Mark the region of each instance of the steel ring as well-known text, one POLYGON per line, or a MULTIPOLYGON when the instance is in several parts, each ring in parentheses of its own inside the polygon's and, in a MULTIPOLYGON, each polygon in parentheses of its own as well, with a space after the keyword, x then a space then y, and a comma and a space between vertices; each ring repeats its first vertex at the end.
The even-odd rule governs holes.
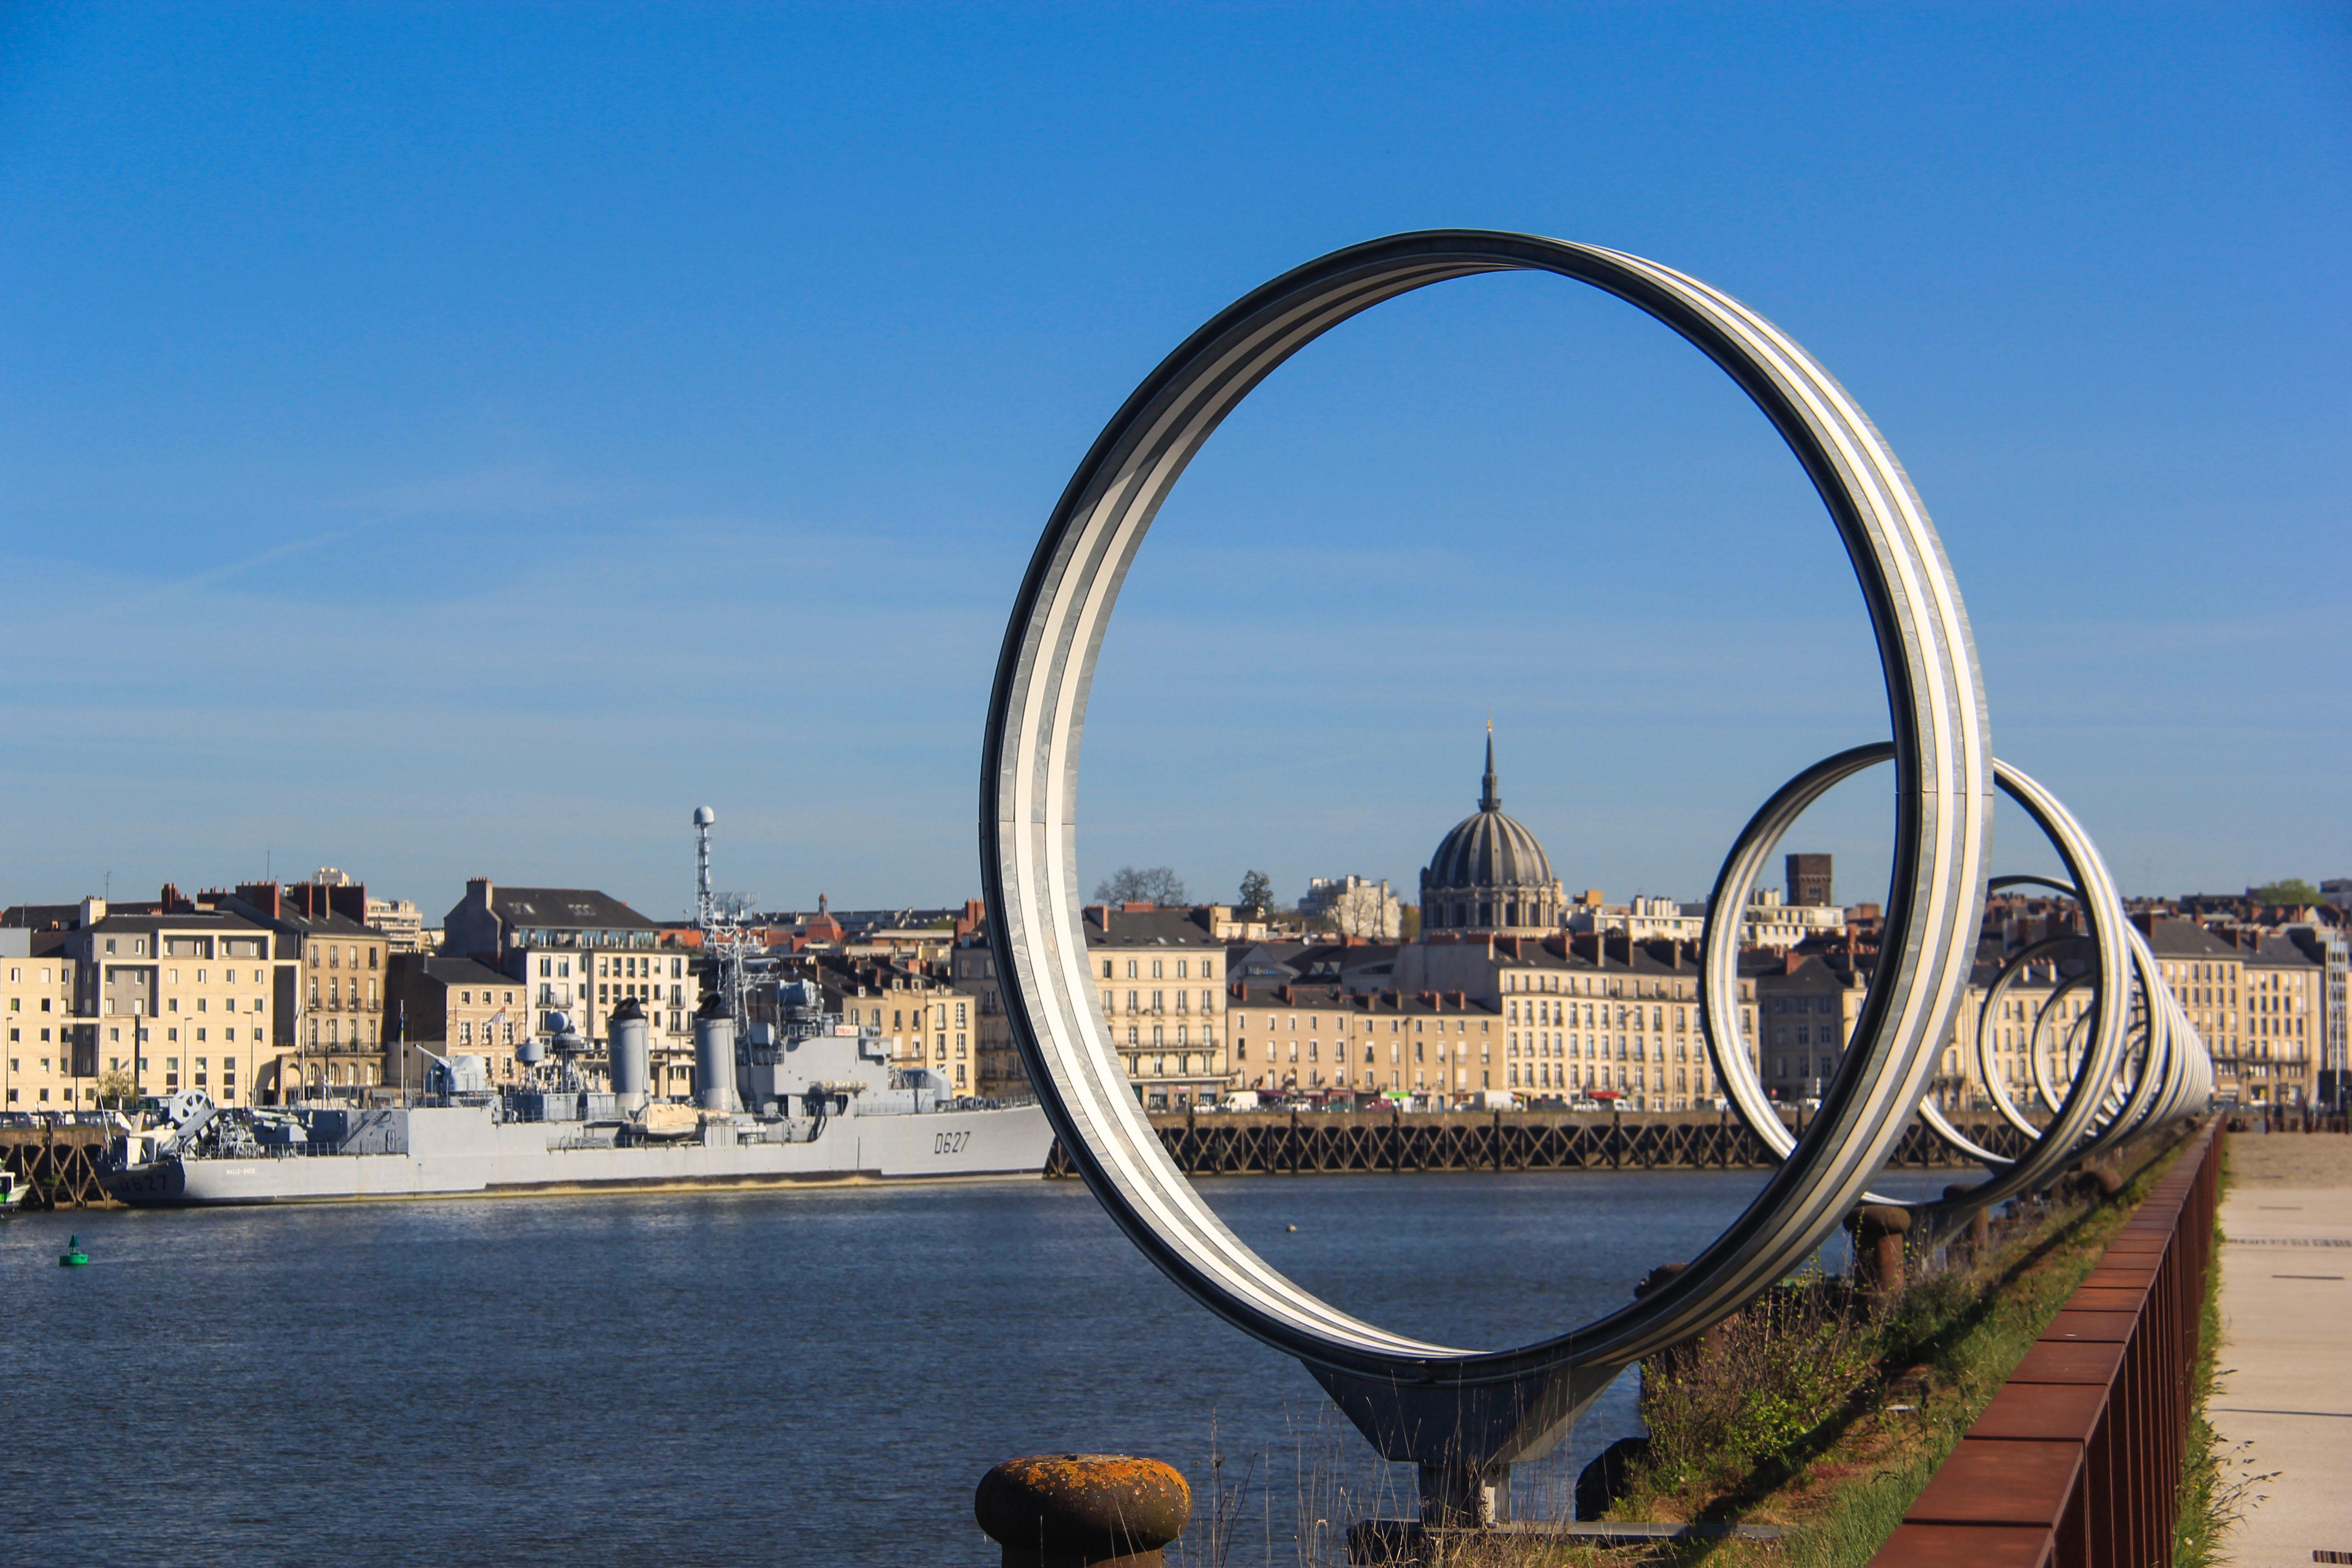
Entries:
POLYGON ((1326 256, 1255 289, 1205 324, 1146 378, 1099 436, 1053 511, 1017 594, 992 691, 983 752, 980 833, 984 889, 1010 1031, 1070 1162, 1121 1228, 1176 1284, 1230 1322, 1307 1364, 1385 1455, 1424 1460, 1440 1427, 1454 1451, 1505 1458, 1537 1452, 1622 1365, 1714 1322, 1774 1281, 1833 1232, 1899 1135, 1969 976, 1988 853, 1992 763, 1977 661, 1962 600, 1927 514, 1898 462, 1862 410, 1819 364, 1762 316, 1692 278, 1620 252, 1522 235, 1437 230, 1378 240, 1326 256), (1895 742, 1896 847, 1887 915, 1891 970, 1866 1004, 1847 1070, 1826 1099, 1806 1159, 1784 1164, 1747 1213, 1667 1285, 1600 1321, 1519 1349, 1475 1352, 1418 1340, 1361 1321, 1304 1291, 1238 1240, 1167 1159, 1111 1048, 1088 972, 1076 864, 1079 743, 1092 674, 1119 586, 1156 511, 1201 446, 1247 393, 1294 353, 1355 313, 1427 284, 1501 269, 1547 271, 1604 289, 1659 320, 1710 356, 1770 418, 1814 482, 1848 550, 1879 645, 1895 742))

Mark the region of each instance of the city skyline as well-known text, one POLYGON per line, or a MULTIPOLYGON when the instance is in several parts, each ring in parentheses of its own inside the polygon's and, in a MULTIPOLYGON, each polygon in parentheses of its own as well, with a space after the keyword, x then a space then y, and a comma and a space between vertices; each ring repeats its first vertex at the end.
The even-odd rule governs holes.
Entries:
MULTIPOLYGON (((2326 637, 2347 608, 2347 319, 2330 264, 2346 237, 2347 44, 2341 18, 2288 9, 2190 17, 2091 10, 2032 18, 1382 14, 815 14, 779 16, 22 12, 10 22, 0 315, 10 348, 0 550, 18 593, 5 713, 13 901, 299 876, 329 863, 438 915, 469 878, 600 886, 659 916, 691 896, 690 808, 719 808, 720 879, 772 906, 933 904, 972 890, 980 713, 1013 584, 1059 485, 1129 387, 1204 317, 1281 268, 1372 234, 1445 223, 1521 228, 1622 247, 1688 270, 1773 316, 1848 384, 1906 461, 1954 558, 1983 654, 1996 748, 2073 804, 2131 893, 2185 892, 2352 871, 2341 780, 2352 760, 2326 637)), ((1746 815, 1798 766, 1885 731, 1866 626, 1818 501, 1751 408, 1697 356, 1621 308, 1549 279, 1492 279, 1402 300, 1286 366, 1208 447, 1147 545, 1106 649, 1089 732, 1082 877, 1162 863, 1221 899, 1257 867, 1294 899, 1312 875, 1413 879, 1475 795, 1477 736, 1494 713, 1506 805, 1543 837, 1570 886, 1697 898, 1746 815)), ((1882 774, 1803 827, 1862 899, 1884 861, 1882 774)))

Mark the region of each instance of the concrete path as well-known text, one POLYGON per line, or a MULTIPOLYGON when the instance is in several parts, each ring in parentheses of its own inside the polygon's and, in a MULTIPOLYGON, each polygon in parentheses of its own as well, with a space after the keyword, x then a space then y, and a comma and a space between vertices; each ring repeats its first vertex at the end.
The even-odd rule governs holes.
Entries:
POLYGON ((2225 1461, 2225 1477, 2273 1476, 2251 1487, 2254 1501, 2221 1546, 2226 1560, 2247 1568, 2307 1568, 2315 1562, 2352 1562, 2352 1136, 2242 1133, 2230 1137, 2230 1181, 2221 1215, 2226 1241, 2221 1252, 2222 1375, 2208 1417, 2233 1451, 2225 1461))

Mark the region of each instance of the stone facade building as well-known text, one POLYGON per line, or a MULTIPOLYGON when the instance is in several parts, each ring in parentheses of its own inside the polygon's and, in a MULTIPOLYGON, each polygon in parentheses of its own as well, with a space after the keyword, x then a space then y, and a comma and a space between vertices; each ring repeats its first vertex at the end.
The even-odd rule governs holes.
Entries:
MULTIPOLYGON (((1692 944, 1562 932, 1540 939, 1517 936, 1437 937, 1402 947, 1392 966, 1398 990, 1404 994, 1456 993, 1499 1014, 1504 1071, 1490 1087, 1542 1094, 1547 1090, 1621 1097, 1633 1109, 1709 1110, 1719 1093, 1698 1023, 1699 975, 1696 950, 1692 944)), ((1745 973, 1738 982, 1743 1027, 1755 1042, 1757 979, 1745 973)), ((1474 1079, 1454 1089, 1480 1087, 1474 1079)))
POLYGON ((2242 1070, 2243 1059, 2244 954, 2192 921, 2142 915, 2134 917, 2156 959, 2162 977, 2202 1037, 2213 1059, 2217 1097, 2246 1100, 2253 1085, 2242 1070))
POLYGON ((1226 993, 1224 944, 1211 934, 1204 911, 1129 904, 1116 908, 1090 904, 1084 913, 1085 932, 1101 1016, 1114 1047, 1120 1055, 1131 1086, 1148 1110, 1179 1110, 1221 1097, 1235 1081, 1224 1025, 1226 993))
POLYGON ((1243 1087, 1269 1091, 1452 1100, 1501 1085, 1507 1073, 1499 1009, 1457 994, 1353 993, 1338 984, 1244 985, 1232 986, 1229 1000, 1234 1071, 1243 1087))
POLYGON ((5 1019, 5 1057, 0 1057, 0 1111, 34 1113, 91 1109, 97 1102, 98 1075, 76 1073, 75 1052, 76 967, 58 932, 0 928, 0 1014, 5 1019))
POLYGON ((975 1093, 991 1098, 1024 1098, 1034 1093, 1011 1034, 999 989, 997 958, 982 929, 967 937, 950 954, 951 983, 957 990, 973 998, 975 1093))
POLYGON ((926 1068, 937 1073, 959 1095, 984 1094, 980 1052, 975 1044, 975 997, 955 984, 949 965, 887 955, 863 956, 827 954, 814 960, 814 970, 830 998, 836 995, 845 1023, 875 1026, 887 1042, 893 1068, 926 1068))
POLYGON ((412 1089, 422 1087, 433 1056, 473 1055, 483 1058, 494 1086, 519 1081, 515 1047, 530 1037, 530 1012, 522 981, 468 958, 394 952, 388 959, 386 1015, 388 1081, 412 1089))
POLYGON ((291 1006, 278 1014, 279 1044, 289 1052, 288 1081, 320 1092, 364 1092, 397 1080, 384 1025, 384 965, 392 946, 385 933, 364 921, 369 902, 364 887, 327 868, 311 882, 281 885, 270 882, 240 885, 234 893, 213 891, 199 895, 198 901, 264 925, 278 934, 279 953, 300 965, 291 1006))
POLYGON ((610 1012, 623 1000, 635 998, 646 1012, 654 1093, 660 1098, 690 1093, 693 1064, 691 1018, 702 997, 691 951, 663 942, 659 926, 618 900, 593 889, 499 887, 488 879, 471 879, 464 899, 444 919, 443 956, 469 957, 523 984, 532 1036, 551 1043, 559 1013, 591 1045, 604 1040, 610 1012))
POLYGON ((2252 1103, 2277 1105, 2313 1104, 2318 1098, 2319 1074, 2326 1062, 2326 1013, 2327 974, 2323 956, 2315 956, 2287 935, 2248 933, 2242 938, 2243 1016, 2239 1079, 2244 1097, 2252 1103))
POLYGON ((85 900, 80 924, 65 937, 60 951, 75 963, 75 1012, 89 1022, 77 1025, 75 1075, 93 1080, 116 1072, 128 1078, 136 1095, 168 1096, 184 1089, 201 1089, 220 1104, 275 1103, 300 1087, 288 1063, 300 967, 292 941, 263 923, 168 896, 162 902, 175 913, 111 915, 103 900, 85 900))

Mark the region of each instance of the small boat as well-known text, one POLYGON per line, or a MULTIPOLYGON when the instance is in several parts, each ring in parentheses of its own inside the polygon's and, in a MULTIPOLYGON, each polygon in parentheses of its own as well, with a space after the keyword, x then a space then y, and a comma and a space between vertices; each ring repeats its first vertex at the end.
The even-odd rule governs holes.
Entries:
POLYGON ((15 1172, 0 1168, 0 1215, 13 1214, 22 1203, 29 1189, 15 1172))
POLYGON ((68 1249, 60 1255, 58 1261, 61 1267, 76 1268, 86 1266, 90 1262, 88 1253, 80 1248, 78 1235, 69 1236, 68 1249))

